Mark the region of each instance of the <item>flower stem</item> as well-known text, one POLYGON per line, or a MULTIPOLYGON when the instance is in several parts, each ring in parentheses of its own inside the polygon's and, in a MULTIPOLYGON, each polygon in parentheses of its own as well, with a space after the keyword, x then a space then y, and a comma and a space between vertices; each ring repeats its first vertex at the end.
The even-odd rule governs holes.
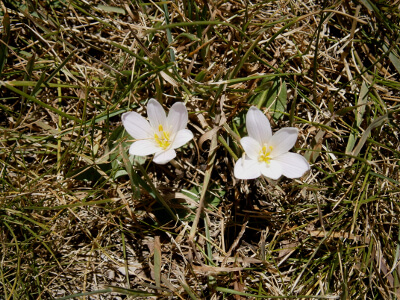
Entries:
POLYGON ((215 133, 212 138, 210 148, 209 160, 207 166, 207 171, 206 169, 204 180, 200 197, 200 201, 195 218, 193 222, 189 237, 189 242, 192 242, 195 234, 197 230, 198 223, 204 208, 205 197, 213 168, 216 154, 217 146, 217 137, 218 137, 217 133, 215 133))

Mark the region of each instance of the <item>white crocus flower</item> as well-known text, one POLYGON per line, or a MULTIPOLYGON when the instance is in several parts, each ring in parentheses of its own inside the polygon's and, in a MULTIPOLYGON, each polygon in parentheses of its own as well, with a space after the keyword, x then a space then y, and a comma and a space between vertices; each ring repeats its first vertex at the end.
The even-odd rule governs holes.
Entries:
POLYGON ((160 103, 154 99, 150 99, 147 105, 147 111, 149 122, 139 114, 135 112, 127 112, 122 115, 122 122, 126 130, 136 141, 130 146, 129 153, 133 155, 143 156, 155 154, 153 161, 158 164, 165 164, 176 157, 176 153, 174 149, 181 147, 193 138, 193 133, 186 128, 188 120, 188 113, 184 104, 180 102, 175 103, 171 108, 167 117, 165 112, 160 103))
POLYGON ((299 154, 288 152, 294 145, 298 136, 298 129, 293 127, 283 128, 278 131, 273 135, 269 121, 265 115, 260 110, 253 106, 249 110, 246 116, 246 125, 249 136, 243 138, 239 141, 245 151, 246 155, 237 161, 234 170, 235 177, 239 179, 253 179, 262 175, 275 180, 283 175, 289 178, 300 178, 304 173, 310 169, 309 163, 304 157, 299 154))

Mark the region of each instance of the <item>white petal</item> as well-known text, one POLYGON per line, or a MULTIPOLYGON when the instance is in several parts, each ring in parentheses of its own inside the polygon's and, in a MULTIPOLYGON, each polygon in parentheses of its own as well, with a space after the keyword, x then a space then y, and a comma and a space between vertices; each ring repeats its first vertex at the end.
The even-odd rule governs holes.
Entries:
POLYGON ((280 155, 289 151, 295 145, 298 135, 298 129, 293 127, 286 127, 288 128, 283 128, 278 131, 274 134, 270 140, 269 145, 273 147, 273 150, 271 154, 272 157, 276 157, 280 155))
POLYGON ((260 176, 261 176, 260 165, 258 161, 250 159, 247 156, 245 159, 241 158, 238 159, 235 165, 234 170, 234 176, 239 179, 254 179, 260 176))
POLYGON ((157 147, 153 140, 140 140, 135 142, 130 146, 129 153, 132 155, 144 156, 148 155, 153 154, 160 151, 160 147, 157 147))
POLYGON ((273 161, 279 162, 282 168, 282 171, 283 175, 289 178, 299 178, 304 175, 304 173, 308 171, 310 168, 308 161, 301 155, 296 153, 289 152, 284 154, 283 154, 273 159, 273 161))
POLYGON ((176 153, 175 150, 171 149, 168 150, 156 153, 153 159, 153 162, 162 165, 167 163, 176 157, 176 153))
POLYGON ((265 115, 258 109, 252 105, 249 110, 246 116, 246 123, 247 129, 249 136, 253 138, 261 144, 268 143, 268 142, 272 135, 272 132, 269 121, 265 115))
POLYGON ((188 121, 188 113, 185 105, 181 102, 176 102, 171 108, 168 115, 167 119, 167 123, 172 134, 173 133, 177 132, 182 129, 186 128, 188 121))
POLYGON ((178 148, 182 146, 188 142, 193 139, 193 134, 190 130, 186 129, 182 129, 177 132, 174 138, 171 148, 174 149, 178 148))
POLYGON ((145 139, 149 138, 153 136, 153 130, 148 121, 143 117, 137 113, 135 112, 127 112, 122 115, 122 121, 123 125, 128 133, 134 138, 137 139, 145 139))
POLYGON ((282 167, 280 163, 274 160, 270 160, 269 164, 264 163, 261 168, 261 173, 265 176, 274 180, 275 180, 279 179, 282 175, 282 167))
POLYGON ((258 160, 258 157, 262 148, 262 145, 252 137, 245 137, 241 139, 240 142, 244 150, 249 157, 254 160, 258 160))
POLYGON ((150 99, 147 105, 147 112, 149 121, 151 126, 154 130, 158 131, 160 123, 164 128, 164 130, 168 130, 165 128, 166 124, 166 115, 164 110, 161 104, 156 100, 152 98, 153 99, 150 99))

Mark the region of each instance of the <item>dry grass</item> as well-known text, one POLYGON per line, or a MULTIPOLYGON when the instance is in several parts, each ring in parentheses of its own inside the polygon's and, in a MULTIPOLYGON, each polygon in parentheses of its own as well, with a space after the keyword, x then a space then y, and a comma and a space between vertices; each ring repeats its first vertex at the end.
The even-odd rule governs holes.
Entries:
POLYGON ((52 1, 2 0, 0 54, 0 190, 0 299, 124 299, 133 297, 170 299, 250 299, 254 298, 395 299, 400 296, 399 165, 400 152, 399 133, 399 1, 389 5, 382 1, 196 1, 145 2, 121 0, 99 1, 61 0, 52 1), (233 165, 242 152, 238 138, 245 135, 244 116, 251 104, 264 109, 274 129, 295 125, 301 132, 294 151, 304 154, 312 166, 311 171, 299 180, 282 179, 276 182, 264 179, 240 181, 233 177, 233 165), (132 109, 144 115, 146 100, 155 97, 168 109, 175 101, 184 101, 190 113, 189 129, 195 133, 195 140, 180 150, 175 161, 164 166, 154 165, 150 159, 135 161, 127 153, 129 139, 121 126, 120 115, 132 109), (194 222, 202 192, 207 204, 197 226, 194 222))

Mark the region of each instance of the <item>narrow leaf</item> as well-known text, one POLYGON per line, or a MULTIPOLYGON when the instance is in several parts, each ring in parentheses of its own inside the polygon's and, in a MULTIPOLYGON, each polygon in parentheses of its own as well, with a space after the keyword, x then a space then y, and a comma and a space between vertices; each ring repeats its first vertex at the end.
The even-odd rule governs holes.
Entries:
POLYGON ((0 44, 0 74, 1 76, 2 72, 7 60, 8 49, 8 45, 10 37, 10 19, 8 13, 6 12, 3 17, 3 28, 2 41, 0 44))
MULTIPOLYGON (((399 74, 400 72, 400 59, 393 53, 393 49, 389 54, 389 58, 393 65, 396 69, 399 74)), ((383 44, 383 49, 385 52, 389 50, 389 49, 386 44, 383 44)))
POLYGON ((113 13, 124 14, 126 13, 124 9, 118 7, 102 5, 100 3, 97 7, 97 8, 106 12, 113 13))
POLYGON ((119 152, 121 156, 126 170, 128 174, 130 180, 133 197, 137 199, 140 197, 140 188, 138 182, 138 176, 134 170, 132 165, 126 153, 123 148, 122 143, 120 145, 119 152))
POLYGON ((162 260, 161 255, 161 251, 160 236, 156 236, 154 240, 154 274, 155 282, 157 287, 161 287, 161 262, 162 260))
MULTIPOLYGON (((365 81, 362 84, 358 98, 357 106, 353 107, 357 109, 355 113, 356 121, 355 119, 356 127, 357 128, 361 125, 365 111, 365 106, 367 102, 368 98, 369 89, 365 81)), ((357 132, 351 132, 349 136, 349 139, 346 148, 346 154, 350 154, 353 151, 355 143, 357 139, 357 132)))
POLYGON ((390 115, 386 114, 382 116, 375 119, 368 127, 364 132, 362 135, 360 140, 357 145, 353 151, 351 155, 356 156, 358 156, 359 153, 367 140, 367 139, 369 136, 369 135, 373 129, 380 126, 387 121, 388 121, 390 115))

